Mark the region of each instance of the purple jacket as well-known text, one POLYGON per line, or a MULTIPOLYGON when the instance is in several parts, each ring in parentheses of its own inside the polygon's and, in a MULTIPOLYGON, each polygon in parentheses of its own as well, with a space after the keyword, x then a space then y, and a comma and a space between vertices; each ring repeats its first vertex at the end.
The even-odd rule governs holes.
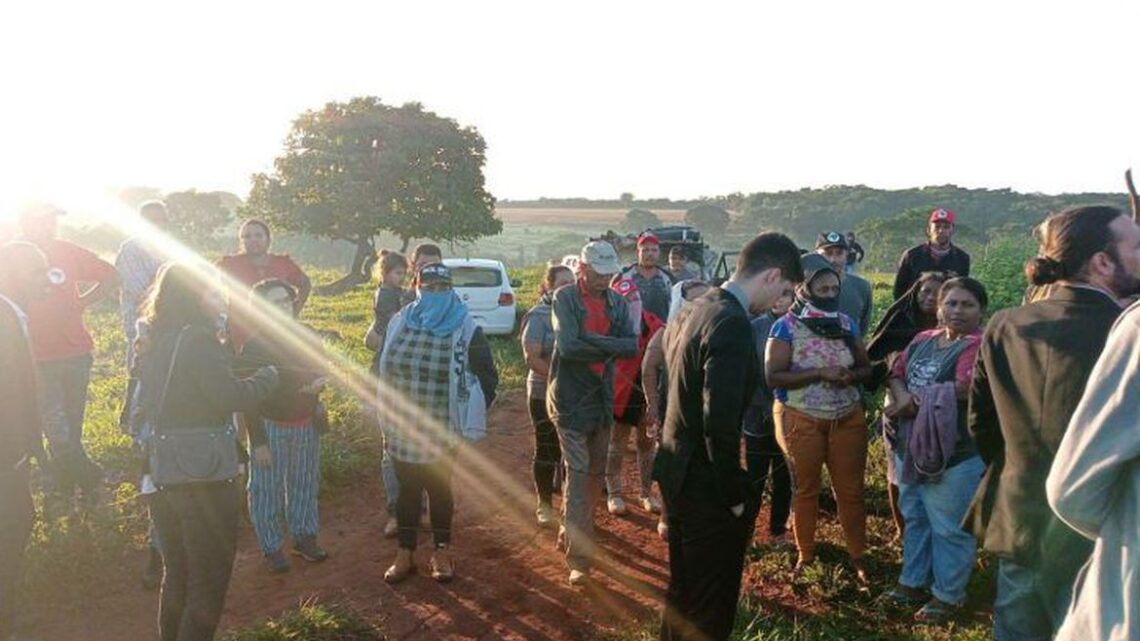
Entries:
POLYGON ((899 472, 901 483, 918 484, 941 475, 954 453, 958 438, 958 412, 955 383, 951 382, 931 384, 915 392, 918 398, 918 413, 912 421, 904 422, 903 428, 907 435, 902 468, 899 472))

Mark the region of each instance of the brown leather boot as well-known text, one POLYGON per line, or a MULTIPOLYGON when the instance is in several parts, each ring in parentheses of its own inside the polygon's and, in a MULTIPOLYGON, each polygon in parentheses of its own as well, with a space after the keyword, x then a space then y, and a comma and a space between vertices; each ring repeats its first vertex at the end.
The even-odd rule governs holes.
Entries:
POLYGON ((393 563, 387 570, 384 575, 385 582, 392 584, 399 583, 411 575, 414 570, 412 554, 412 550, 400 548, 397 552, 396 558, 393 563))
POLYGON ((454 577, 454 568, 447 545, 435 548, 430 561, 431 577, 438 582, 445 583, 451 581, 454 577))

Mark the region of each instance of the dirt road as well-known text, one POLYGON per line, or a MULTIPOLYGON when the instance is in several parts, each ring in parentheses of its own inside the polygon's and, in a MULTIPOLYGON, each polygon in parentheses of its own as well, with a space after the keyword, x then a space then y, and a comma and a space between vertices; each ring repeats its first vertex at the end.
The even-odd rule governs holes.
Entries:
MULTIPOLYGON (((380 626, 393 640, 457 639, 551 641, 591 638, 601 631, 654 617, 668 574, 665 546, 656 536, 655 518, 636 509, 620 520, 598 510, 601 559, 593 585, 582 589, 570 588, 562 555, 555 551, 555 532, 539 530, 533 521, 533 494, 530 467, 533 444, 522 392, 508 393, 492 412, 492 435, 476 449, 506 475, 497 481, 489 477, 481 490, 456 482, 457 513, 453 532, 457 579, 448 585, 437 584, 426 575, 430 535, 423 533, 417 561, 421 572, 398 586, 386 585, 381 576, 395 554, 395 542, 380 536, 386 517, 378 474, 368 474, 353 488, 339 490, 322 498, 322 541, 333 557, 321 565, 308 565, 296 559, 288 575, 272 575, 267 572, 249 526, 240 534, 238 558, 223 621, 223 629, 244 626, 296 606, 301 601, 313 598, 346 604, 380 626)), ((138 588, 137 573, 145 558, 140 553, 108 571, 107 580, 91 598, 40 623, 39 635, 52 641, 130 641, 154 639, 158 595, 138 588)))

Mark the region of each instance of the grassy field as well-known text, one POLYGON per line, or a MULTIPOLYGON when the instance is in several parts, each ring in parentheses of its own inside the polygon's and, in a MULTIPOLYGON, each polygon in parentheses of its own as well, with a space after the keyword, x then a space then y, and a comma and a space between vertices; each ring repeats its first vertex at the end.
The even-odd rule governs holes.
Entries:
MULTIPOLYGON (((107 302, 92 311, 88 320, 96 339, 96 355, 86 427, 88 451, 106 470, 108 495, 93 509, 76 517, 49 511, 36 527, 29 560, 28 581, 29 601, 46 613, 67 604, 81 602, 99 583, 102 570, 122 560, 128 551, 145 547, 146 518, 136 495, 135 481, 137 466, 129 439, 120 433, 117 423, 126 376, 122 365, 124 342, 115 307, 107 302)), ((756 547, 750 551, 750 586, 741 613, 738 640, 777 641, 800 639, 898 640, 986 639, 984 616, 967 625, 925 629, 911 627, 903 613, 880 611, 856 586, 839 562, 841 534, 833 527, 822 528, 821 570, 799 582, 791 580, 791 552, 756 547)), ((346 487, 379 460, 379 439, 353 396, 335 387, 325 395, 334 429, 322 442, 323 491, 334 492, 346 487)), ((362 286, 338 298, 313 297, 302 319, 323 333, 328 349, 364 367, 371 357, 360 340, 371 320, 371 287, 362 286)), ((229 635, 231 641, 263 641, 291 639, 370 639, 379 637, 346 612, 321 604, 310 604, 283 619, 229 635), (346 626, 343 636, 330 633, 337 626, 346 626), (318 634, 312 626, 328 629, 318 634)), ((888 518, 881 447, 872 446, 868 494, 872 548, 869 554, 877 585, 886 587, 897 577, 899 553, 888 518)), ((997 248, 982 270, 986 283, 998 294, 997 306, 1012 305, 1019 294, 1016 284, 1021 248, 997 248)), ((522 387, 525 373, 517 337, 491 339, 504 388, 522 387)), ((535 300, 542 267, 514 270, 513 275, 523 281, 518 293, 521 309, 535 300)), ((987 604, 993 575, 984 561, 970 594, 977 604, 987 604)), ((890 284, 886 276, 874 276, 876 311, 880 315, 889 304, 890 284)), ((609 639, 649 639, 652 635, 652 623, 633 627, 609 639)), ((334 272, 314 272, 314 282, 328 282, 337 276, 334 272)))

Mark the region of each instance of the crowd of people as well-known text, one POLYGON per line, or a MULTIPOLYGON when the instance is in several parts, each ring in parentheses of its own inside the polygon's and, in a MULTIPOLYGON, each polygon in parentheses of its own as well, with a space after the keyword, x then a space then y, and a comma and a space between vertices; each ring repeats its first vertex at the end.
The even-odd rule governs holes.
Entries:
MULTIPOLYGON (((916 622, 939 625, 961 614, 980 547, 999 559, 993 625, 998 641, 1140 638, 1140 447, 1134 416, 1140 315, 1140 225, 1112 206, 1086 206, 1050 215, 1038 228, 1039 253, 1027 266, 1027 304, 988 316, 989 294, 970 274, 971 256, 953 241, 958 215, 942 207, 929 213, 926 240, 901 255, 891 304, 874 328, 872 285, 856 273, 864 252, 851 233, 824 230, 806 252, 781 233, 761 233, 743 247, 727 281, 708 282, 680 250, 662 255, 662 241, 647 231, 638 238, 636 263, 624 266, 612 244, 596 240, 582 247, 577 267, 551 266, 544 273, 539 301, 521 320, 527 406, 534 430, 535 523, 556 530, 572 587, 588 584, 598 557, 594 518, 601 506, 619 518, 635 509, 657 516, 657 532, 667 543, 670 572, 659 638, 727 640, 735 622, 747 551, 766 495, 769 544, 795 548, 797 576, 819 563, 815 545, 826 468, 853 578, 867 592, 875 589, 867 564, 867 461, 880 435, 902 555, 897 582, 880 588, 879 602, 910 610, 916 622), (636 495, 626 492, 623 464, 631 435, 636 449, 636 495)), ((312 287, 303 270, 287 256, 270 253, 272 230, 259 219, 241 224, 239 252, 209 266, 174 260, 150 234, 124 241, 114 265, 58 236, 59 208, 39 207, 20 213, 21 238, 0 246, 0 638, 13 636, 21 562, 34 519, 27 463, 35 460, 43 473, 46 510, 63 513, 97 501, 103 473, 84 450, 83 429, 94 343, 82 320, 86 308, 119 290, 130 375, 121 423, 138 445, 140 490, 153 522, 144 585, 160 588, 159 631, 162 641, 209 641, 216 631, 232 572, 244 500, 268 572, 289 572, 289 554, 316 564, 330 556, 319 542, 320 440, 329 426, 321 394, 334 372, 314 331, 299 321, 312 287)), ((367 366, 377 393, 368 400, 384 442, 380 468, 389 517, 382 535, 397 539, 397 553, 382 579, 395 585, 416 575, 415 553, 426 513, 431 533, 430 578, 445 583, 456 575, 451 550, 459 449, 485 437, 499 379, 489 342, 459 297, 439 247, 425 242, 408 257, 384 250, 378 258, 373 320, 362 340, 375 355, 367 366)), ((140 219, 160 231, 168 224, 165 205, 154 200, 140 207, 140 219)))

